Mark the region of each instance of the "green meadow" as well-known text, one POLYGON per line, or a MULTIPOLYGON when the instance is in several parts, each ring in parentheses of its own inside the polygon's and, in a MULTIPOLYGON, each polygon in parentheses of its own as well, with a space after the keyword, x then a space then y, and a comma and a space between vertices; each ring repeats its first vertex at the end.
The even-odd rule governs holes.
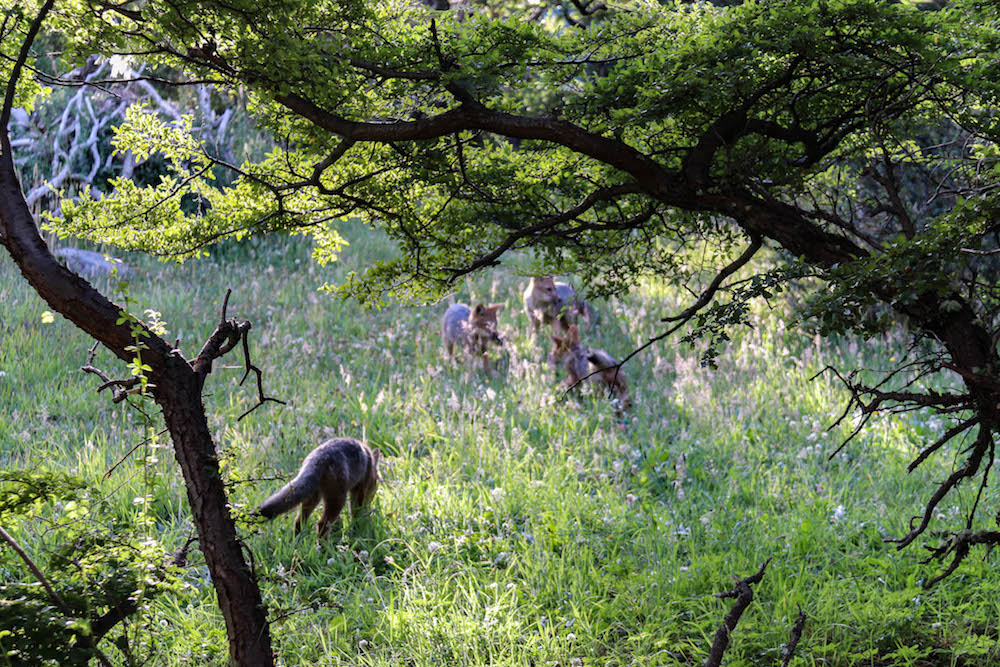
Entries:
MULTIPOLYGON (((455 300, 504 302, 499 323, 508 343, 499 376, 490 379, 443 355, 439 326, 446 304, 365 310, 318 290, 393 253, 387 240, 364 226, 346 226, 349 245, 338 262, 318 267, 305 240, 273 238, 223 246, 211 257, 178 265, 127 256, 137 272, 128 281, 131 311, 145 321, 157 316, 190 359, 212 331, 225 291, 232 288, 228 315, 252 320, 251 351, 268 394, 289 404, 268 403, 237 421, 257 400, 238 349, 220 361, 206 382, 205 401, 245 543, 262 587, 281 665, 641 665, 700 665, 731 602, 714 597, 773 559, 736 631, 724 665, 778 666, 800 607, 809 618, 792 666, 999 665, 1000 575, 996 556, 975 551, 954 575, 927 591, 920 584, 942 571, 940 563, 922 564, 934 533, 901 552, 883 539, 901 534, 951 468, 962 443, 907 475, 907 463, 949 426, 921 412, 877 418, 832 459, 853 425, 851 416, 829 431, 849 396, 824 367, 886 369, 892 355, 906 355, 906 336, 894 330, 879 340, 821 339, 794 323, 794 296, 758 304, 753 327, 737 331, 712 370, 699 365, 701 350, 669 339, 652 346, 625 367, 636 407, 622 420, 601 392, 558 389, 562 375, 545 362, 550 341, 531 341, 520 298, 526 280, 517 266, 503 266, 458 286, 455 300), (306 452, 332 435, 364 438, 386 456, 374 509, 319 543, 312 527, 295 538, 290 514, 262 525, 249 512, 294 473, 306 452)), ((36 557, 64 548, 60 526, 67 521, 131 525, 172 551, 194 534, 182 480, 152 403, 144 405, 151 419, 94 391, 101 381, 82 372, 92 340, 60 317, 42 317, 47 309, 6 257, 0 260, 0 459, 5 470, 68 472, 84 480, 86 511, 53 500, 16 525, 3 526, 36 557)), ((226 665, 226 635, 206 569, 195 547, 175 589, 151 597, 126 626, 131 649, 149 665, 226 665)), ((652 281, 617 299, 595 302, 603 323, 583 341, 620 357, 660 331, 659 318, 684 308, 692 297, 652 281)), ((974 484, 947 497, 932 528, 959 528, 976 497, 974 484)), ((0 553, 0 580, 32 580, 24 564, 9 549, 0 553)), ((93 364, 120 378, 125 366, 99 350, 93 364)), ((996 487, 988 487, 983 506, 996 505, 996 487)), ((96 282, 107 295, 117 288, 107 279, 96 282)))

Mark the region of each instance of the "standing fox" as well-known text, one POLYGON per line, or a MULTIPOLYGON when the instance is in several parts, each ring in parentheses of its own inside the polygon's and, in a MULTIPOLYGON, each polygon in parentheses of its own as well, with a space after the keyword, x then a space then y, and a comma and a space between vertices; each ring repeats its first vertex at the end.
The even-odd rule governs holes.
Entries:
POLYGON ((531 335, 536 335, 541 325, 552 325, 557 334, 565 332, 570 325, 576 324, 580 316, 587 320, 590 331, 597 325, 597 315, 589 303, 582 299, 568 283, 556 282, 552 276, 530 278, 528 286, 523 294, 524 309, 529 318, 531 335))
POLYGON ((299 507, 299 514, 295 521, 294 530, 296 535, 322 498, 324 502, 324 511, 316 526, 320 539, 328 532, 332 524, 338 520, 349 493, 351 498, 352 515, 356 515, 359 508, 370 503, 376 491, 380 477, 378 469, 381 454, 378 449, 371 449, 363 443, 353 438, 334 438, 319 445, 305 458, 295 478, 266 500, 259 508, 259 513, 266 518, 270 519, 299 507))
POLYGON ((467 304, 458 303, 450 306, 442 318, 442 341, 449 356, 453 356, 456 344, 460 346, 470 358, 480 359, 487 375, 491 374, 488 353, 489 344, 503 346, 503 340, 497 330, 498 323, 497 314, 504 304, 492 304, 488 306, 479 303, 472 309, 467 304))
POLYGON ((616 396, 622 410, 629 410, 632 405, 624 372, 613 357, 603 350, 586 348, 580 343, 578 327, 571 324, 566 337, 550 336, 555 346, 548 360, 554 367, 563 364, 567 371, 567 378, 559 385, 567 389, 581 382, 584 378, 603 383, 605 388, 616 396))

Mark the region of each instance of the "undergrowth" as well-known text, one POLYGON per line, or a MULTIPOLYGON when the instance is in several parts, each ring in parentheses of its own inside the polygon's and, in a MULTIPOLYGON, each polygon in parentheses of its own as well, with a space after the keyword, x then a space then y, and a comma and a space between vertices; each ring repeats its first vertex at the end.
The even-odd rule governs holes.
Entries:
MULTIPOLYGON (((254 389, 237 385, 243 373, 241 355, 229 354, 207 380, 205 400, 236 510, 267 604, 282 665, 690 665, 702 663, 729 603, 713 596, 774 558, 733 638, 726 665, 777 665, 800 606, 809 620, 792 665, 1000 665, 996 644, 1000 583, 993 557, 968 559, 954 576, 927 592, 919 584, 937 572, 916 546, 899 552, 882 538, 900 535, 953 462, 942 456, 907 476, 907 461, 948 426, 922 413, 878 420, 832 459, 851 423, 827 431, 847 397, 829 374, 808 379, 827 366, 879 368, 884 355, 904 354, 905 340, 898 330, 877 341, 821 340, 790 324, 788 303, 760 307, 753 328, 738 332, 711 372, 698 364, 699 350, 661 342, 626 366, 636 409, 622 420, 602 395, 576 391, 564 396, 544 357, 549 341, 531 341, 519 298, 525 279, 509 266, 459 286, 457 300, 506 302, 499 321, 509 343, 504 373, 491 380, 442 355, 439 326, 446 304, 365 311, 316 290, 391 253, 387 241, 363 227, 347 227, 348 248, 340 262, 318 268, 302 240, 257 240, 231 245, 217 257, 173 266, 127 257, 137 270, 129 285, 136 315, 153 308, 189 357, 212 331, 226 288, 234 288, 228 313, 252 321, 251 348, 269 394, 289 402, 287 407, 269 404, 236 421, 256 400, 254 389), (294 472, 306 452, 331 435, 363 437, 387 456, 374 514, 319 543, 311 530, 293 538, 288 516, 261 525, 247 513, 294 472)), ((176 550, 193 532, 182 483, 167 440, 128 409, 95 392, 96 379, 79 372, 91 341, 64 320, 43 321, 44 306, 5 258, 0 261, 0 457, 6 470, 63 471, 83 480, 91 521, 142 522, 144 534, 176 550), (148 437, 123 463, 107 474, 128 451, 148 437)), ((158 665, 224 665, 228 661, 224 630, 206 570, 196 550, 174 589, 151 600, 127 626, 132 651, 158 665)), ((684 297, 647 283, 622 299, 597 303, 603 324, 584 341, 620 357, 658 331, 657 318, 682 308, 684 297)), ((9 530, 33 554, 56 550, 66 506, 52 501, 9 530)), ((20 560, 7 550, 0 554, 0 581, 32 581, 20 560)), ((964 489, 937 509, 952 524, 971 505, 973 489, 964 489)), ((94 364, 120 376, 124 369, 100 352, 94 364)))

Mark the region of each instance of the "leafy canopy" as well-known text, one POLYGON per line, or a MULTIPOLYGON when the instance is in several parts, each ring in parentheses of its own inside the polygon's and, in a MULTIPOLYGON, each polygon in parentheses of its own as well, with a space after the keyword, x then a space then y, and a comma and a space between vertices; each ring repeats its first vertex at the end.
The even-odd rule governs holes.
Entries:
POLYGON ((274 135, 277 146, 263 162, 228 165, 240 175, 230 188, 213 184, 210 157, 189 122, 168 124, 149 109, 135 108, 114 139, 119 150, 166 153, 171 170, 157 184, 142 188, 121 180, 110 198, 66 203, 62 218, 48 223, 57 231, 183 260, 219 239, 280 230, 312 234, 321 260, 334 259, 343 245, 335 224, 344 217, 362 218, 387 230, 403 251, 340 289, 372 303, 387 296, 434 299, 468 268, 498 261, 495 250, 534 246, 547 267, 582 272, 598 292, 623 291, 645 272, 688 279, 676 252, 694 240, 711 236, 723 251, 742 236, 717 213, 727 188, 743 188, 785 201, 818 200, 819 207, 836 210, 829 185, 859 171, 876 136, 902 126, 937 125, 944 116, 991 131, 995 129, 997 9, 985 3, 956 3, 947 12, 921 12, 907 5, 854 0, 749 2, 736 7, 632 2, 616 6, 580 30, 543 15, 538 21, 476 13, 434 12, 410 2, 311 1, 126 3, 117 7, 79 0, 63 4, 57 26, 80 53, 131 53, 186 80, 210 80, 232 89, 249 85, 258 122, 274 135), (640 159, 667 187, 657 191, 623 166, 640 159), (488 121, 445 120, 479 108, 488 121))

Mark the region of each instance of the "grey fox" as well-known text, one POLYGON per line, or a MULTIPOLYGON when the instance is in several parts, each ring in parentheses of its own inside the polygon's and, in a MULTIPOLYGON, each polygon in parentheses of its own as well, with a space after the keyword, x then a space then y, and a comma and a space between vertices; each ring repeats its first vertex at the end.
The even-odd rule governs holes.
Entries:
POLYGON ((599 321, 596 311, 584 300, 576 292, 568 283, 556 282, 552 276, 530 278, 528 286, 523 294, 524 309, 529 318, 531 335, 536 335, 541 325, 552 325, 556 333, 565 333, 570 325, 576 324, 581 316, 588 322, 588 330, 593 330, 599 321))
POLYGON ((258 512, 266 518, 270 519, 299 507, 299 514, 294 523, 295 534, 299 533, 304 523, 322 498, 324 502, 324 511, 317 524, 318 536, 323 537, 329 530, 331 525, 338 520, 349 493, 351 498, 352 514, 356 513, 360 507, 370 503, 376 491, 380 477, 378 469, 381 453, 378 449, 371 449, 363 443, 353 438, 334 438, 321 444, 306 456, 295 478, 262 503, 258 512))
POLYGON ((560 384, 565 390, 587 378, 591 381, 603 383, 605 389, 613 393, 617 399, 622 410, 630 410, 632 405, 624 372, 613 357, 603 350, 587 348, 580 344, 578 325, 570 325, 566 337, 550 336, 555 345, 549 357, 549 361, 553 366, 564 365, 568 377, 560 384))
POLYGON ((487 375, 491 373, 487 351, 490 344, 502 346, 504 341, 497 330, 498 323, 497 314, 504 304, 492 304, 488 306, 479 303, 472 309, 467 304, 458 303, 449 306, 442 319, 442 341, 449 355, 453 356, 456 344, 460 346, 471 359, 480 359, 487 375))

